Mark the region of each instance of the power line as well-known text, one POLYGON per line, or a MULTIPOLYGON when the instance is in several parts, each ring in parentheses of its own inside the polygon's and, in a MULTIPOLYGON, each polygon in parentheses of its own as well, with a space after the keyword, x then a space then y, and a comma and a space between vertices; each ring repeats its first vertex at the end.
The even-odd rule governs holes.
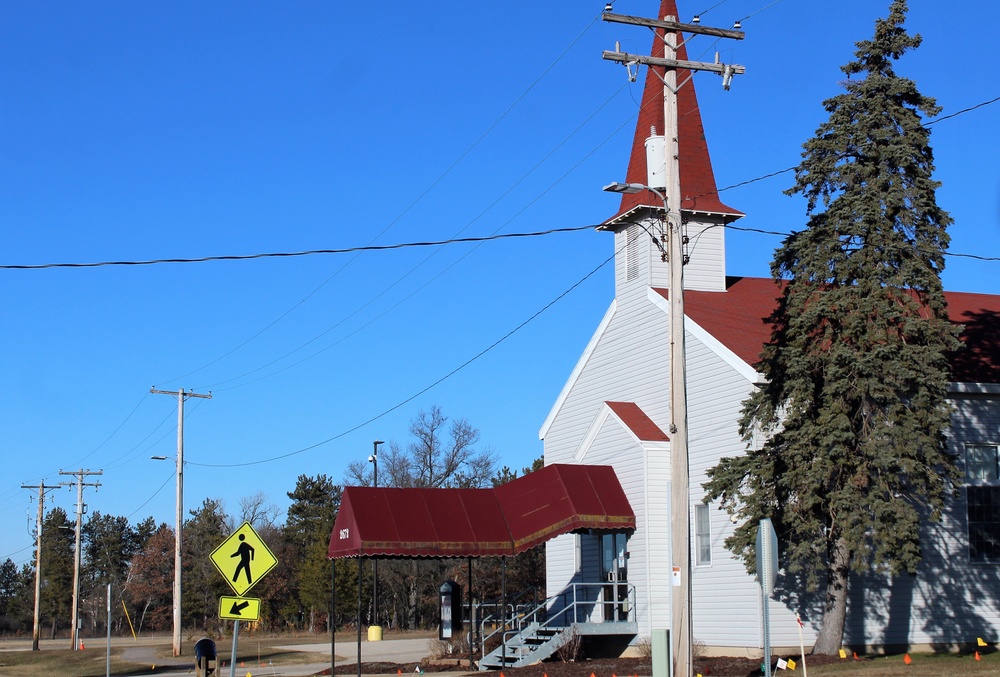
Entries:
MULTIPOLYGON (((291 252, 272 252, 242 255, 224 255, 189 258, 166 258, 142 260, 127 260, 92 262, 72 262, 37 264, 0 264, 0 270, 32 270, 62 268, 87 268, 117 266, 141 266, 165 264, 182 264, 221 261, 238 261, 271 258, 282 258, 392 250, 422 247, 437 247, 450 244, 479 243, 502 239, 533 237, 561 233, 576 232, 597 227, 590 225, 530 232, 494 234, 478 237, 450 238, 445 240, 377 245, 372 244, 356 247, 306 250, 291 252)), ((712 193, 706 193, 688 198, 695 199, 744 186, 796 170, 797 166, 782 169, 718 189, 712 193)), ((947 115, 936 118, 923 124, 924 128, 995 103, 1000 102, 999 96, 947 115)), ((970 258, 979 258, 972 255, 966 255, 970 258)))
POLYGON ((223 464, 210 464, 187 461, 189 465, 202 467, 223 468, 243 467, 263 464, 291 457, 330 443, 360 429, 402 407, 466 368, 504 342, 537 318, 612 261, 619 254, 617 250, 612 256, 605 260, 579 280, 499 339, 444 375, 417 392, 367 420, 324 440, 300 449, 273 457, 243 463, 223 464))
POLYGON ((275 252, 241 255, 225 255, 189 258, 171 258, 140 260, 124 260, 114 261, 34 264, 16 264, 0 265, 0 269, 17 270, 30 270, 60 268, 87 268, 117 266, 142 266, 164 264, 181 264, 220 261, 238 261, 271 258, 283 258, 371 251, 382 251, 422 247, 436 247, 449 244, 474 243, 503 239, 540 236, 558 233, 573 232, 594 228, 598 226, 578 226, 578 227, 555 229, 525 233, 496 234, 481 237, 452 238, 445 240, 421 242, 401 243, 386 245, 370 245, 333 249, 319 249, 290 252, 275 252))
POLYGON ((771 3, 757 10, 752 12, 746 16, 740 19, 738 19, 736 23, 739 24, 748 19, 781 2, 783 0, 773 0, 771 3))
MULTIPOLYGON (((74 262, 35 264, 0 264, 0 270, 31 270, 61 268, 86 268, 116 266, 141 266, 178 263, 182 264, 221 261, 238 261, 271 258, 285 258, 318 255, 340 254, 370 251, 382 251, 422 247, 436 247, 452 244, 489 242, 493 240, 539 236, 587 230, 598 226, 590 225, 530 232, 494 234, 478 237, 450 238, 446 240, 375 245, 371 244, 363 246, 333 249, 319 249, 290 252, 272 252, 244 255, 225 255, 189 258, 168 258, 141 260, 128 260, 93 262, 74 262)), ((797 169, 797 167, 788 167, 718 189, 712 193, 706 193, 688 198, 693 199, 719 193, 768 179, 797 169)), ((925 128, 933 124, 965 114, 1000 101, 999 96, 947 115, 936 118, 923 124, 925 128)), ((972 258, 980 258, 973 255, 963 255, 972 258)), ((984 260, 994 260, 988 257, 984 260)))
MULTIPOLYGON (((722 192, 754 183, 786 173, 797 170, 797 165, 779 170, 717 189, 713 192, 708 192, 686 198, 694 200, 711 195, 716 195, 722 192)), ((994 98, 974 105, 947 115, 938 117, 923 123, 920 127, 926 128, 933 124, 964 114, 995 103, 1000 102, 1000 96, 994 98)))
POLYGON ((960 110, 948 115, 938 117, 928 122, 923 125, 926 127, 948 119, 953 118, 958 116, 1000 101, 1000 95, 990 100, 982 102, 971 107, 960 110))

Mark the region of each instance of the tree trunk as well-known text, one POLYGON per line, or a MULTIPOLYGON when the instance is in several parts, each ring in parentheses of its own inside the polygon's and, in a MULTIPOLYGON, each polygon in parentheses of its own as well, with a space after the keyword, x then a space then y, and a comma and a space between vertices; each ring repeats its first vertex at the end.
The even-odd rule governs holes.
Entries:
POLYGON ((416 629, 417 617, 417 561, 412 561, 412 575, 409 582, 409 589, 407 619, 408 629, 416 629))
POLYGON ((841 537, 836 540, 831 556, 823 617, 812 653, 823 655, 836 655, 842 646, 846 614, 850 553, 844 539, 841 537))

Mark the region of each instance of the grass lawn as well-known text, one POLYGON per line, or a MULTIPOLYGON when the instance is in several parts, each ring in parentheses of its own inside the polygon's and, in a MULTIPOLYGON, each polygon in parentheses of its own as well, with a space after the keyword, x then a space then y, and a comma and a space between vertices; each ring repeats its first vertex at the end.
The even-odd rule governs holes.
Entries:
MULTIPOLYGON (((983 654, 978 662, 971 654, 928 654, 910 653, 911 663, 907 664, 902 656, 882 656, 855 661, 850 659, 836 663, 808 668, 810 675, 846 675, 890 677, 942 677, 956 675, 1000 676, 1000 653, 983 654)), ((801 674, 801 668, 794 672, 778 671, 778 677, 791 677, 796 674, 801 674)))

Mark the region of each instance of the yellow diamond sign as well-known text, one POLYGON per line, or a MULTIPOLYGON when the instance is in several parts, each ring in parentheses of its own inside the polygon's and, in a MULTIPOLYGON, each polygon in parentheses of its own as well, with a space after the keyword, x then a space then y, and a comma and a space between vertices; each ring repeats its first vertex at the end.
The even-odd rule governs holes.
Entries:
POLYGON ((211 560, 218 570, 225 578, 236 594, 241 597, 277 564, 277 560, 249 523, 245 522, 211 553, 211 560))

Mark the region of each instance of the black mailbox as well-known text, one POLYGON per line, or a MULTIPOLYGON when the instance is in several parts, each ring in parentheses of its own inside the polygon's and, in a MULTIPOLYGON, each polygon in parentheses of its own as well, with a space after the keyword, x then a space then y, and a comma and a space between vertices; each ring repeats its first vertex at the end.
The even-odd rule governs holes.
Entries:
POLYGON ((201 638, 195 644, 194 649, 196 661, 195 669, 197 677, 207 677, 212 674, 217 659, 216 652, 216 645, 214 641, 208 638, 201 638))
POLYGON ((439 635, 439 640, 450 640, 461 633, 463 619, 462 610, 461 588, 455 581, 449 580, 441 585, 439 589, 440 618, 439 635))

